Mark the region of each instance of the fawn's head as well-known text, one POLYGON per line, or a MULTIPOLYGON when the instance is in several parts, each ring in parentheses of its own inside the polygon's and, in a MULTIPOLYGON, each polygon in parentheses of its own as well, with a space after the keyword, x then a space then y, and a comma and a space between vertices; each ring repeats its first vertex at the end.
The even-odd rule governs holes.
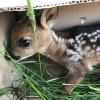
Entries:
POLYGON ((23 22, 17 23, 15 27, 13 29, 11 33, 10 42, 10 50, 8 50, 11 55, 14 59, 23 59, 33 55, 37 52, 37 48, 45 47, 50 39, 51 38, 48 38, 50 33, 51 33, 54 31, 51 29, 54 24, 55 24, 55 20, 57 16, 57 8, 52 8, 50 9, 45 9, 42 14, 40 21, 41 26, 40 27, 37 23, 36 28, 36 32, 33 31, 32 25, 30 20, 29 19, 23 22), (38 41, 38 45, 37 47, 37 43, 38 41))

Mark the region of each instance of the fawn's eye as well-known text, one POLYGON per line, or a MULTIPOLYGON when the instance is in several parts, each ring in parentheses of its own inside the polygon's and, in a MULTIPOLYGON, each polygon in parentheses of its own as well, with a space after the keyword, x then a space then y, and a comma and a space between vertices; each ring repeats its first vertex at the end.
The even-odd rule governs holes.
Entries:
POLYGON ((32 41, 33 40, 21 38, 18 42, 19 46, 22 47, 27 47, 31 45, 32 41))

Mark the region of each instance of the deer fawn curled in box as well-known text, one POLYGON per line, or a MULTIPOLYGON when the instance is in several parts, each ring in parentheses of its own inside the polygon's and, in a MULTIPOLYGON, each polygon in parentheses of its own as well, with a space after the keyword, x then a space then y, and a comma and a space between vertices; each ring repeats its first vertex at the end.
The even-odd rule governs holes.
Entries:
POLYGON ((100 25, 82 26, 77 27, 67 30, 67 32, 55 32, 52 28, 54 25, 56 21, 56 18, 58 13, 58 9, 57 8, 53 8, 49 9, 45 9, 41 17, 41 25, 39 25, 37 24, 36 32, 36 36, 35 38, 35 33, 31 30, 33 30, 32 27, 31 22, 29 19, 24 22, 18 23, 13 29, 11 35, 11 42, 10 49, 11 53, 10 53, 13 58, 19 59, 23 59, 33 55, 38 52, 48 57, 58 63, 65 66, 68 71, 67 75, 66 76, 66 83, 70 84, 71 85, 66 85, 64 90, 63 93, 66 94, 70 93, 76 86, 76 85, 80 83, 80 82, 84 77, 87 74, 92 70, 92 65, 100 62, 100 25), (36 37, 38 40, 38 45, 39 49, 37 52, 37 48, 36 37))

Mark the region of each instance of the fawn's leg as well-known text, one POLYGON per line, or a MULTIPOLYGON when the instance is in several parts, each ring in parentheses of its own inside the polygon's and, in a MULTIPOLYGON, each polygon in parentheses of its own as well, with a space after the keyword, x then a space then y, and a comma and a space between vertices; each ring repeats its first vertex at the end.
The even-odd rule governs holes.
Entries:
POLYGON ((86 64, 79 62, 81 63, 77 62, 71 62, 67 64, 67 69, 68 67, 69 73, 67 75, 66 79, 67 83, 65 87, 65 89, 62 94, 65 95, 66 95, 72 92, 73 90, 77 85, 77 83, 78 85, 81 81, 85 76, 85 75, 89 73, 89 70, 87 66, 84 65, 86 64), (68 84, 68 85, 67 86, 67 84, 68 84))

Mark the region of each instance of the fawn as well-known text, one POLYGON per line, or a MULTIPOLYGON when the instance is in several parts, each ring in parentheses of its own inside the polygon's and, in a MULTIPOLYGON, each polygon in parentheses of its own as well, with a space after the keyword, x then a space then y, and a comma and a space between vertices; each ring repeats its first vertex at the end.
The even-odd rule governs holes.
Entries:
POLYGON ((33 55, 38 52, 48 57, 59 64, 65 67, 68 72, 66 76, 66 83, 70 84, 71 85, 66 85, 64 90, 63 93, 64 95, 71 93, 76 86, 76 85, 80 83, 80 82, 85 76, 87 74, 92 70, 92 65, 100 62, 100 25, 81 26, 72 28, 66 31, 60 32, 55 32, 52 28, 56 22, 57 15, 58 13, 58 9, 56 8, 51 8, 49 9, 45 9, 43 13, 42 13, 40 25, 39 26, 37 22, 36 32, 36 36, 35 33, 33 31, 31 23, 32 22, 28 19, 25 21, 17 24, 13 29, 11 33, 10 50, 9 49, 11 56, 15 59, 24 59, 28 57, 33 55), (36 37, 38 40, 38 49, 40 50, 37 50, 37 44, 36 37))

